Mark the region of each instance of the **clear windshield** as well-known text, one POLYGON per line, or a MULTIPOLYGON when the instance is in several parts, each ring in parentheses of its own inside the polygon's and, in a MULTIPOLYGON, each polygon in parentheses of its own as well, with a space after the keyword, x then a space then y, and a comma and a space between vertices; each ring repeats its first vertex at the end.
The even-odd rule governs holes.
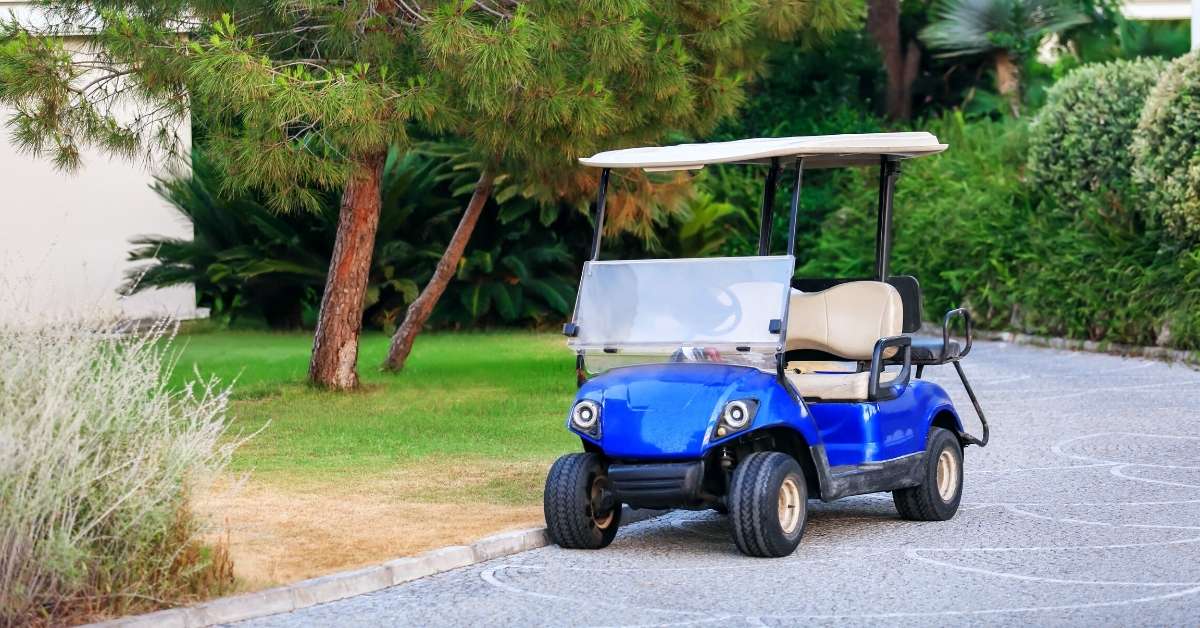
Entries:
POLYGON ((774 353, 781 344, 782 334, 772 332, 771 320, 782 320, 795 262, 790 255, 753 257, 619 261, 594 261, 585 263, 574 319, 578 334, 568 341, 574 350, 605 350, 609 353, 673 353, 681 349, 688 354, 704 351, 774 353))

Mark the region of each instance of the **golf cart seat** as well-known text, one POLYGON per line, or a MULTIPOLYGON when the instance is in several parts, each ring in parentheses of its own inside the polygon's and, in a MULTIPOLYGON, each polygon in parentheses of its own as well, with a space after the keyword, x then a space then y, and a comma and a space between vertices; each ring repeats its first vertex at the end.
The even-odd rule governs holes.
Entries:
MULTIPOLYGON (((793 355, 809 354, 827 356, 826 360, 788 361, 786 376, 804 398, 846 401, 861 401, 870 399, 871 371, 839 371, 837 361, 857 367, 859 362, 871 362, 879 340, 900 336, 903 324, 903 307, 899 292, 888 283, 872 281, 856 281, 836 285, 820 292, 808 293, 793 290, 790 298, 786 350, 793 355)), ((897 373, 880 373, 879 386, 885 387, 895 381, 897 373)), ((897 354, 897 347, 883 349, 881 357, 889 358, 897 354)))

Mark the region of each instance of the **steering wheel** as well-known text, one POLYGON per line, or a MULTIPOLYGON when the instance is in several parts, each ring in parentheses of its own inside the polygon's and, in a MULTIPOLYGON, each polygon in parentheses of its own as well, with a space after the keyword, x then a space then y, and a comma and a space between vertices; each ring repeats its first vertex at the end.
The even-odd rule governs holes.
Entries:
POLYGON ((718 297, 715 301, 720 302, 720 297, 725 296, 730 304, 727 308, 716 313, 728 313, 723 319, 717 322, 720 323, 709 332, 715 336, 732 330, 738 325, 742 318, 743 314, 742 305, 740 301, 728 287, 718 288, 719 292, 718 297))

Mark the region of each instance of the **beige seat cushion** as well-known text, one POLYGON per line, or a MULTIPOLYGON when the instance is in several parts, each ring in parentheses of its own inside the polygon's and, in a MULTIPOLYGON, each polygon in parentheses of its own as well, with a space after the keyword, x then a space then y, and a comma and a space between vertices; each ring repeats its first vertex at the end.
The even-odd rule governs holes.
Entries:
MULTIPOLYGON (((805 399, 837 400, 842 401, 863 401, 868 399, 869 372, 847 373, 796 373, 790 370, 786 375, 788 379, 805 399)), ((881 378, 881 386, 892 382, 898 374, 885 372, 881 378)))
POLYGON ((857 281, 837 285, 821 292, 805 293, 793 290, 790 298, 786 344, 786 350, 816 350, 853 360, 869 360, 875 345, 879 339, 898 335, 902 332, 903 318, 903 304, 898 291, 888 283, 872 281, 857 281))

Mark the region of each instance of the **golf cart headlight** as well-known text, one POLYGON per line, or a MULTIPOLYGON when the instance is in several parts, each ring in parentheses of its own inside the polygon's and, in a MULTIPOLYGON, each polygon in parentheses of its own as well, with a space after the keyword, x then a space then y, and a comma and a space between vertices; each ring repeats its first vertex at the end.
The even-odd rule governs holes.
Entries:
POLYGON ((584 431, 590 431, 595 427, 598 421, 600 412, 599 406, 596 402, 589 400, 583 400, 576 404, 571 415, 572 424, 577 428, 584 431))
POLYGON ((722 414, 722 420, 724 424, 733 430, 739 430, 747 426, 753 418, 757 406, 756 402, 744 400, 735 400, 726 404, 722 414))

